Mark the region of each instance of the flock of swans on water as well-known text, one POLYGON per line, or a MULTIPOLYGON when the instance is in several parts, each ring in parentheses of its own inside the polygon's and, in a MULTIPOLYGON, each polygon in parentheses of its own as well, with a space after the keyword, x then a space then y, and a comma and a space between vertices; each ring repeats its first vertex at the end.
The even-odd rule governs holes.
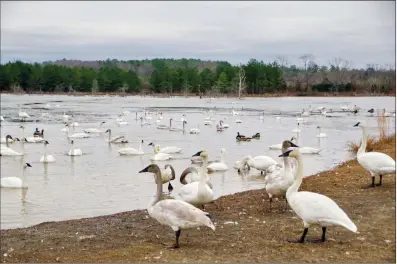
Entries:
MULTIPOLYGON (((340 207, 331 199, 319 193, 299 191, 303 176, 303 169, 302 154, 317 154, 320 150, 312 148, 298 146, 294 138, 284 140, 282 143, 269 146, 269 149, 281 150, 282 164, 267 156, 245 157, 235 163, 234 167, 238 172, 255 168, 265 175, 265 190, 269 196, 270 210, 273 198, 285 198, 286 206, 290 206, 293 211, 302 219, 304 227, 302 236, 297 240, 288 240, 292 242, 303 243, 309 227, 313 225, 318 225, 322 227, 322 234, 321 238, 312 242, 324 242, 326 238, 326 228, 330 226, 341 226, 353 232, 357 232, 357 227, 340 207)), ((225 149, 221 150, 221 160, 209 161, 207 150, 200 150, 191 157, 191 163, 202 164, 198 168, 191 166, 182 171, 179 181, 183 184, 178 193, 179 197, 174 199, 163 197, 163 184, 168 184, 168 191, 173 191, 171 181, 175 179, 175 169, 168 163, 163 169, 153 163, 138 172, 154 174, 155 182, 157 186, 155 199, 148 205, 148 214, 162 224, 170 227, 174 230, 176 238, 175 244, 170 248, 178 248, 181 230, 202 226, 206 226, 215 231, 215 227, 212 216, 204 210, 204 205, 214 202, 213 186, 209 174, 215 171, 224 171, 229 170, 224 160, 225 149)), ((360 121, 353 126, 362 129, 362 138, 361 145, 357 153, 357 161, 371 175, 372 183, 364 188, 382 185, 382 177, 387 174, 395 174, 395 161, 389 156, 380 152, 366 152, 367 138, 367 130, 365 122, 360 121), (375 176, 379 176, 379 183, 375 184, 375 176)), ((100 129, 105 122, 101 122, 98 128, 88 128, 78 133, 70 134, 70 127, 77 127, 81 125, 64 113, 63 118, 65 125, 61 132, 66 132, 72 146, 67 155, 72 156, 82 156, 82 151, 73 147, 74 140, 78 138, 88 138, 95 135, 108 133, 107 143, 129 143, 124 136, 111 137, 111 129, 100 129)), ((8 135, 1 139, 1 156, 8 156, 25 155, 12 149, 8 145, 19 141, 23 143, 42 143, 45 149, 40 161, 44 163, 55 162, 54 156, 46 153, 49 142, 44 138, 44 130, 35 132, 33 137, 25 137, 24 125, 20 125, 21 139, 8 135)), ((172 159, 174 154, 181 153, 183 148, 171 146, 162 148, 158 145, 152 142, 147 144, 153 148, 154 154, 150 159, 154 161, 163 161, 172 159)), ((181 117, 182 128, 172 127, 173 118, 169 118, 169 126, 162 124, 163 116, 162 112, 157 114, 156 129, 165 129, 171 131, 185 131, 185 126, 187 122, 185 114, 181 117)), ((1 188, 28 188, 20 177, 1 177, 1 188)), ((324 115, 328 115, 324 107, 319 107, 315 110, 310 107, 308 111, 303 110, 301 114, 296 118, 298 125, 292 132, 300 134, 299 122, 304 123, 314 110, 324 115)), ((144 155, 142 140, 138 149, 127 147, 118 150, 119 155, 144 155)), ((144 112, 144 116, 139 118, 136 112, 136 120, 140 120, 140 126, 151 125, 152 114, 144 112)), ((117 126, 129 124, 122 118, 131 112, 123 111, 116 120, 117 126)), ((245 140, 260 137, 259 132, 252 137, 246 137, 238 133, 236 140, 245 140)), ((217 126, 217 132, 230 127, 221 120, 217 126)), ((214 121, 209 112, 204 121, 204 125, 211 125, 214 121)), ((357 113, 360 109, 355 105, 353 108, 342 109, 342 111, 357 113)), ((315 137, 327 137, 326 133, 321 133, 321 127, 316 127, 319 131, 315 137)), ((19 117, 23 119, 30 117, 27 113, 20 110, 19 117)), ((192 134, 200 133, 199 127, 188 130, 192 134)), ((232 115, 237 117, 240 113, 232 109, 232 115)), ((24 168, 31 167, 31 163, 25 163, 24 168)), ((236 119, 236 123, 242 123, 241 119, 236 119)), ((371 109, 369 113, 373 114, 375 110, 371 109)), ((280 119, 281 115, 277 115, 275 119, 280 119)), ((264 113, 258 118, 263 119, 264 113)), ((387 113, 384 109, 383 116, 387 113)), ((2 123, 5 118, 1 117, 2 123)))

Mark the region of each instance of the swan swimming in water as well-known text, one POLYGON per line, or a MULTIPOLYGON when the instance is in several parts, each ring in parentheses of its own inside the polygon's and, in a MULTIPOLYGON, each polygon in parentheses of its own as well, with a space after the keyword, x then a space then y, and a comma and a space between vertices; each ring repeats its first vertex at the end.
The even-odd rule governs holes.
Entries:
POLYGON ((10 135, 7 135, 5 139, 6 139, 6 145, 5 147, 2 143, 0 146, 0 155, 3 156, 18 156, 25 155, 21 153, 14 150, 10 148, 9 147, 9 141, 13 139, 12 138, 10 135))
POLYGON ((67 124, 65 124, 65 126, 67 129, 67 137, 70 138, 89 138, 90 136, 89 134, 85 133, 77 133, 70 135, 70 126, 67 124))
POLYGON ((111 129, 107 129, 105 132, 105 133, 109 133, 108 139, 107 142, 110 143, 128 143, 128 139, 127 141, 124 136, 119 136, 111 137, 111 129))
POLYGON ((121 155, 144 155, 144 153, 142 145, 144 142, 145 141, 141 140, 140 145, 138 150, 134 148, 130 147, 124 148, 117 150, 118 154, 121 155))
POLYGON ((15 143, 16 141, 20 141, 20 139, 16 137, 14 138, 11 137, 11 135, 7 135, 6 137, 2 137, 0 140, 1 145, 2 144, 6 144, 8 140, 9 145, 11 143, 15 143))
POLYGON ((281 166, 281 165, 277 163, 274 159, 268 156, 257 156, 253 158, 250 156, 246 156, 239 162, 239 166, 238 170, 239 174, 248 164, 248 170, 251 167, 261 171, 262 175, 270 166, 275 165, 281 166))
POLYGON ((155 174, 156 178, 157 190, 155 199, 149 205, 147 210, 150 217, 156 220, 161 224, 171 227, 175 233, 176 240, 174 245, 170 248, 179 248, 179 238, 182 230, 184 229, 195 228, 201 226, 208 226, 215 232, 215 227, 210 218, 209 214, 182 200, 170 199, 165 199, 161 200, 162 190, 162 182, 160 168, 155 164, 151 164, 138 173, 150 172, 155 174))
POLYGON ((316 134, 317 139, 318 138, 322 138, 327 137, 327 134, 326 133, 322 133, 321 131, 321 127, 319 126, 317 126, 318 131, 319 130, 318 134, 316 134))
POLYGON ((183 148, 173 147, 175 146, 160 148, 160 145, 156 145, 152 142, 147 145, 149 146, 153 146, 153 147, 157 154, 158 153, 163 153, 170 154, 181 153, 182 149, 183 148))
POLYGON ((44 155, 41 157, 40 162, 45 163, 51 163, 56 161, 53 155, 47 155, 47 146, 49 143, 48 141, 44 141, 44 155))
POLYGON ((226 152, 224 148, 222 148, 221 151, 221 161, 219 162, 215 162, 208 165, 208 167, 207 167, 209 172, 221 171, 225 171, 229 169, 225 163, 225 152, 226 152))
POLYGON ((366 152, 367 141, 366 124, 362 122, 359 122, 353 126, 362 128, 362 138, 360 147, 357 152, 357 160, 360 165, 366 170, 370 173, 372 179, 372 183, 364 188, 369 188, 382 185, 382 176, 386 174, 391 174, 396 172, 396 164, 394 160, 389 156, 383 153, 379 152, 366 152), (375 184, 375 176, 379 174, 379 184, 375 184))
MULTIPOLYGON (((214 194, 212 190, 206 183, 206 177, 204 173, 200 173, 200 177, 199 181, 195 181, 182 186, 179 192, 180 197, 185 201, 195 206, 202 206, 204 209, 204 205, 213 201, 214 194)), ((207 162, 207 151, 200 151, 192 156, 199 156, 203 158, 204 162, 204 169, 206 168, 207 162)))
POLYGON ((292 243, 304 243, 306 235, 310 226, 315 225, 320 225, 322 228, 322 235, 321 239, 312 240, 312 242, 326 242, 326 229, 330 226, 341 226, 355 233, 357 232, 357 227, 340 207, 330 198, 324 195, 312 192, 302 191, 298 191, 303 179, 303 167, 301 155, 298 149, 290 149, 279 156, 281 157, 288 157, 295 158, 298 163, 298 169, 296 177, 292 185, 287 189, 286 196, 288 203, 294 212, 302 219, 304 226, 303 234, 299 240, 287 240, 292 243))
POLYGON ((0 183, 0 187, 3 188, 19 188, 17 189, 24 188, 28 188, 27 184, 24 181, 24 177, 26 168, 29 167, 33 167, 29 164, 31 163, 26 163, 23 165, 22 176, 21 178, 17 177, 2 177, 0 183))
MULTIPOLYGON (((97 128, 86 128, 88 129, 84 129, 82 130, 86 133, 106 133, 106 131, 104 130, 100 130, 97 128)), ((104 121, 100 123, 99 128, 104 124, 107 122, 104 121)))
POLYGON ((69 156, 81 156, 82 154, 82 153, 81 149, 75 149, 74 146, 74 140, 70 140, 72 141, 70 142, 72 146, 72 148, 68 153, 69 156))

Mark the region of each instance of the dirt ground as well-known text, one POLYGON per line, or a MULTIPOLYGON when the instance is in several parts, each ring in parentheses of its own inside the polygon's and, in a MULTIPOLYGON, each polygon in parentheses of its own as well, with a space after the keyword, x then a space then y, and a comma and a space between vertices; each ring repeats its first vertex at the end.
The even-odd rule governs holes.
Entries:
MULTIPOLYGON (((248 191, 219 198, 215 203, 206 206, 206 210, 212 214, 216 223, 216 231, 205 228, 186 230, 181 233, 179 249, 169 250, 163 243, 170 245, 174 242, 174 233, 171 228, 161 225, 147 215, 146 210, 140 210, 99 217, 58 222, 48 222, 24 229, 1 230, 1 262, 391 262, 396 263, 395 253, 395 175, 384 176, 383 186, 364 190, 362 186, 370 183, 370 177, 356 161, 348 161, 332 170, 321 173, 317 176, 304 179, 300 189, 324 194, 335 200, 340 207, 344 210, 358 227, 358 233, 353 233, 341 227, 332 227, 327 230, 328 242, 317 244, 307 242, 303 244, 288 244, 287 239, 299 238, 303 230, 303 223, 290 211, 283 211, 284 200, 273 202, 273 211, 269 212, 268 197, 264 190, 248 191)), ((390 155, 395 159, 395 137, 387 144, 382 144, 381 151, 390 155)), ((321 236, 321 228, 310 228, 307 238, 317 238, 321 236)))

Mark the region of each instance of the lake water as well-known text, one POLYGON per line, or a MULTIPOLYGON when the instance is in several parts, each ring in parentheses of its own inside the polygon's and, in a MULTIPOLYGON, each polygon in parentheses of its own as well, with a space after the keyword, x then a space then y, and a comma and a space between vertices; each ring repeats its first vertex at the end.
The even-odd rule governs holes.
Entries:
MULTIPOLYGON (((23 95, 1 95, 1 114, 6 121, 2 122, 1 136, 9 135, 21 138, 20 124, 25 125, 25 136, 31 136, 36 127, 45 130, 45 139, 49 142, 48 153, 54 155, 56 162, 48 164, 39 163, 44 150, 44 144, 14 143, 9 146, 17 151, 23 152, 24 156, 1 156, 1 177, 22 176, 22 163, 29 162, 33 167, 26 170, 24 178, 30 188, 24 190, 1 188, 1 229, 24 227, 44 222, 89 217, 145 208, 153 197, 156 189, 152 175, 137 173, 151 163, 150 159, 154 150, 147 144, 153 141, 162 147, 173 146, 183 148, 182 154, 176 155, 173 161, 156 162, 163 166, 168 163, 175 167, 177 179, 173 182, 174 190, 172 195, 176 195, 180 186, 179 177, 184 168, 191 166, 190 157, 202 148, 208 151, 210 160, 219 158, 221 147, 226 149, 226 160, 229 170, 224 173, 212 173, 211 179, 216 197, 246 190, 263 188, 264 177, 253 168, 248 175, 239 175, 232 165, 246 155, 268 155, 281 162, 279 150, 269 150, 268 146, 293 137, 292 129, 297 127, 296 115, 304 108, 322 106, 340 112, 340 106, 356 104, 363 109, 357 114, 349 113, 336 113, 337 117, 325 117, 317 113, 311 114, 306 124, 300 124, 301 131, 297 145, 323 149, 319 155, 304 155, 304 172, 306 176, 328 169, 354 156, 346 148, 346 143, 351 140, 358 141, 361 137, 361 129, 352 126, 360 120, 366 120, 369 126, 369 134, 378 135, 376 118, 366 111, 371 108, 386 108, 388 112, 395 112, 395 97, 313 98, 300 97, 280 98, 248 98, 241 100, 224 98, 213 100, 194 98, 110 97, 90 97, 23 95), (74 120, 80 124, 70 132, 82 132, 82 128, 98 127, 100 122, 106 121, 102 129, 112 128, 112 136, 123 135, 131 142, 123 145, 106 143, 107 134, 83 139, 75 139, 75 147, 82 150, 83 156, 71 157, 66 154, 71 147, 65 133, 60 130, 64 127, 62 117, 64 112, 74 116, 74 120), (187 121, 186 130, 200 126, 201 134, 193 134, 156 129, 157 110, 163 113, 163 124, 168 125, 170 117, 174 119, 173 126, 181 127, 180 119, 184 113, 187 121), (138 148, 140 140, 144 140, 144 156, 118 156, 117 149, 128 146, 138 148), (217 132, 215 123, 211 126, 204 126, 204 119, 209 108, 215 121, 222 119, 231 127, 223 132, 217 132), (262 138, 249 142, 237 143, 235 139, 237 132, 247 136, 260 132, 262 138), (141 126, 140 120, 136 120, 136 111, 139 117, 144 116, 144 108, 152 112, 152 126, 141 126), (117 127, 116 120, 119 113, 126 110, 131 111, 123 119, 130 124, 117 127), (22 124, 18 116, 18 104, 31 116, 22 124), (315 137, 318 124, 329 137, 319 139, 315 137), (231 113, 232 108, 242 114, 234 117, 231 113), (265 114, 262 121, 259 117, 263 110, 265 114), (42 117, 46 111, 52 117, 42 117), (275 119, 281 111, 281 120, 275 119), (236 123, 236 119, 241 119, 243 123, 236 123)), ((390 130, 395 131, 395 118, 391 116, 388 120, 390 130)))

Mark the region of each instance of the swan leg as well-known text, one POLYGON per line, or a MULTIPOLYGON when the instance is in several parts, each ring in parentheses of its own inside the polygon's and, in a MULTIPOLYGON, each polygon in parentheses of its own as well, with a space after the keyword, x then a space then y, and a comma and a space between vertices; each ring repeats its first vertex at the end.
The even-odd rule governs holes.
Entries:
POLYGON ((285 200, 285 210, 288 210, 288 204, 289 206, 288 201, 284 196, 285 200))
POLYGON ((379 183, 375 185, 377 186, 381 186, 382 184, 382 175, 379 175, 379 183))
POLYGON ((322 227, 322 237, 319 239, 314 239, 310 240, 310 242, 315 243, 321 243, 326 241, 326 227, 322 227))
POLYGON ((173 189, 172 185, 171 185, 169 181, 168 187, 168 191, 171 193, 173 189))
POLYGON ((175 244, 171 246, 167 247, 170 249, 180 248, 179 247, 179 239, 181 231, 180 228, 179 230, 175 232, 176 240, 175 244))
POLYGON ((269 211, 271 211, 272 207, 272 197, 270 197, 269 200, 269 211))
POLYGON ((305 227, 301 237, 299 240, 289 240, 288 238, 288 242, 293 243, 304 243, 304 240, 306 235, 308 231, 308 228, 305 227))
POLYGON ((372 176, 372 183, 369 185, 364 186, 363 189, 365 189, 374 188, 375 186, 375 176, 376 175, 372 176))

